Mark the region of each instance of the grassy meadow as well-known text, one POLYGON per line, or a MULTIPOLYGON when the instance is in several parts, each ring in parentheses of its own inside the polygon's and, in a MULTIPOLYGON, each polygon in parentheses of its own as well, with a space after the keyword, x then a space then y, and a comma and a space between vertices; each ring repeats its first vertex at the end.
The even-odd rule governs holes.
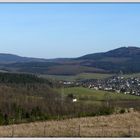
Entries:
POLYGON ((120 114, 115 114, 107 116, 100 116, 90 117, 76 118, 61 120, 56 120, 46 121, 40 122, 26 123, 15 125, 4 126, 0 126, 0 137, 140 137, 140 112, 132 112, 128 113, 120 114))
POLYGON ((108 74, 98 73, 80 73, 82 74, 72 75, 66 75, 68 76, 64 75, 48 75, 42 74, 44 75, 39 75, 39 77, 40 77, 53 80, 57 80, 72 81, 82 80, 93 79, 102 79, 107 78, 112 76, 112 74, 108 74))
POLYGON ((67 95, 72 94, 78 99, 78 103, 81 103, 85 105, 90 105, 94 107, 97 106, 101 106, 108 101, 114 106, 124 108, 130 108, 132 107, 138 110, 140 110, 139 105, 140 107, 140 97, 138 96, 131 95, 127 95, 122 93, 117 93, 104 91, 91 89, 86 88, 82 87, 67 87, 69 88, 64 88, 54 89, 56 90, 64 96, 69 96, 67 95))
POLYGON ((120 93, 110 92, 98 90, 92 89, 81 87, 69 87, 65 88, 61 88, 57 89, 58 92, 64 95, 72 94, 76 96, 79 100, 85 100, 96 101, 100 101, 105 100, 105 99, 107 95, 111 98, 109 99, 116 100, 125 100, 140 99, 140 97, 139 96, 129 95, 124 94, 120 93))
MULTIPOLYGON (((66 81, 74 81, 83 80, 98 79, 103 79, 108 78, 114 75, 114 74, 97 73, 80 73, 82 74, 72 75, 51 75, 43 74, 39 75, 39 77, 47 79, 50 79, 54 81, 57 80, 57 81, 61 80, 66 81)), ((123 77, 125 78, 140 77, 140 73, 135 73, 131 74, 125 74, 121 76, 125 76, 123 77)))

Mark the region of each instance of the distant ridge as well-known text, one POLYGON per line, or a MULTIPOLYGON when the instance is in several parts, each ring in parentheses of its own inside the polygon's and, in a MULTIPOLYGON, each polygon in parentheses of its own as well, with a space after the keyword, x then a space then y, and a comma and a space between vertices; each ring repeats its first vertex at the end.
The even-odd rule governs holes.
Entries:
POLYGON ((17 55, 7 54, 0 53, 0 70, 3 70, 15 72, 22 72, 33 73, 42 74, 63 75, 74 75, 82 73, 118 73, 121 71, 124 73, 135 73, 140 72, 140 47, 129 46, 127 47, 122 47, 112 50, 106 52, 96 53, 90 54, 75 58, 66 58, 46 59, 35 58, 21 57, 17 55))
POLYGON ((140 72, 140 48, 138 47, 129 46, 127 47, 122 47, 112 50, 111 50, 107 52, 98 53, 90 54, 77 58, 77 60, 87 60, 82 63, 82 64, 90 67, 94 67, 98 68, 103 69, 106 71, 114 73, 114 72, 116 73, 120 71, 122 71, 126 73, 131 73, 140 72))
POLYGON ((45 61, 46 59, 37 58, 23 57, 17 55, 5 53, 0 53, 0 63, 10 63, 21 62, 25 62, 38 61, 45 61))
POLYGON ((137 56, 135 55, 140 55, 140 47, 137 47, 130 46, 126 47, 122 47, 112 50, 105 52, 99 53, 95 53, 82 56, 77 59, 96 59, 104 57, 133 57, 134 55, 137 56))

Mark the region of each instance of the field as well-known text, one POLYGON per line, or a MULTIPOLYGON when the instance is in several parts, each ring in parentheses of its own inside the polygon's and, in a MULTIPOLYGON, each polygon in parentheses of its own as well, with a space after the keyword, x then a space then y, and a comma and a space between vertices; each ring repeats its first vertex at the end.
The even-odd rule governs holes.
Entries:
POLYGON ((110 99, 115 100, 125 100, 140 99, 140 97, 139 96, 129 95, 124 94, 120 93, 110 92, 98 90, 85 88, 83 87, 70 87, 66 88, 63 88, 57 89, 61 94, 65 95, 72 94, 76 96, 79 100, 87 100, 98 101, 105 100, 106 96, 108 95, 110 99))
POLYGON ((112 76, 112 74, 108 74, 98 73, 80 73, 82 74, 75 75, 71 75, 67 76, 63 75, 47 75, 43 74, 45 75, 40 75, 40 77, 50 79, 57 80, 72 81, 80 80, 93 79, 102 79, 107 78, 111 76, 112 76))
MULTIPOLYGON (((38 76, 40 77, 53 80, 57 80, 72 81, 82 80, 95 79, 103 79, 108 78, 114 75, 115 74, 111 74, 97 73, 80 73, 82 74, 72 75, 52 75, 42 74, 38 76)), ((121 76, 124 76, 125 78, 140 77, 140 73, 136 73, 132 74, 125 74, 121 76)))
POLYGON ((140 110, 139 108, 140 104, 140 97, 138 96, 131 95, 119 93, 116 93, 104 91, 91 89, 86 88, 82 87, 68 87, 70 88, 67 88, 55 89, 64 96, 69 96, 67 95, 72 94, 78 99, 78 103, 86 104, 88 105, 99 106, 106 102, 106 101, 110 102, 113 106, 125 108, 130 108, 132 107, 138 110, 140 110))
POLYGON ((0 136, 3 137, 139 137, 140 135, 140 112, 131 112, 129 113, 119 114, 115 114, 107 116, 91 117, 76 118, 64 120, 54 121, 46 121, 42 122, 26 123, 17 125, 1 126, 0 127, 0 136))
POLYGON ((126 78, 139 77, 140 77, 140 73, 135 73, 133 74, 125 74, 124 77, 126 78))

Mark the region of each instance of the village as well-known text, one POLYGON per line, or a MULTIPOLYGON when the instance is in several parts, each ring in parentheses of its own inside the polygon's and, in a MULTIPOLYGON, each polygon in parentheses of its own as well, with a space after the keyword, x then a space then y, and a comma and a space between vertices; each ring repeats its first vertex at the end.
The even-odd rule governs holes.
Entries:
POLYGON ((140 78, 136 77, 130 78, 125 78, 122 76, 112 76, 112 77, 104 79, 99 80, 95 79, 85 80, 73 82, 67 81, 63 81, 63 85, 66 86, 80 86, 92 89, 98 90, 111 91, 109 92, 120 93, 129 94, 133 95, 140 96, 140 78))

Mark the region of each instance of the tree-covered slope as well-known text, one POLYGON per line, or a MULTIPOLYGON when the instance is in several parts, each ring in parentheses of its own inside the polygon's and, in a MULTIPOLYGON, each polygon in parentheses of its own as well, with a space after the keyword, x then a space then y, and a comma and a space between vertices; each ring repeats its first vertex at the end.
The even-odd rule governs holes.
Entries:
MULTIPOLYGON (((0 65, 0 69, 3 70, 15 72, 21 72, 34 73, 41 74, 60 75, 76 75, 82 73, 118 73, 121 71, 124 73, 135 73, 140 72, 140 48, 138 47, 122 47, 106 52, 90 54, 76 58, 70 59, 53 59, 41 61, 40 59, 33 59, 33 61, 25 61, 23 62, 19 61, 12 63, 8 64, 2 63, 0 65)), ((4 57, 6 57, 5 61, 7 61, 7 56, 4 57)), ((0 63, 1 61, 1 54, 0 56, 0 63)))

